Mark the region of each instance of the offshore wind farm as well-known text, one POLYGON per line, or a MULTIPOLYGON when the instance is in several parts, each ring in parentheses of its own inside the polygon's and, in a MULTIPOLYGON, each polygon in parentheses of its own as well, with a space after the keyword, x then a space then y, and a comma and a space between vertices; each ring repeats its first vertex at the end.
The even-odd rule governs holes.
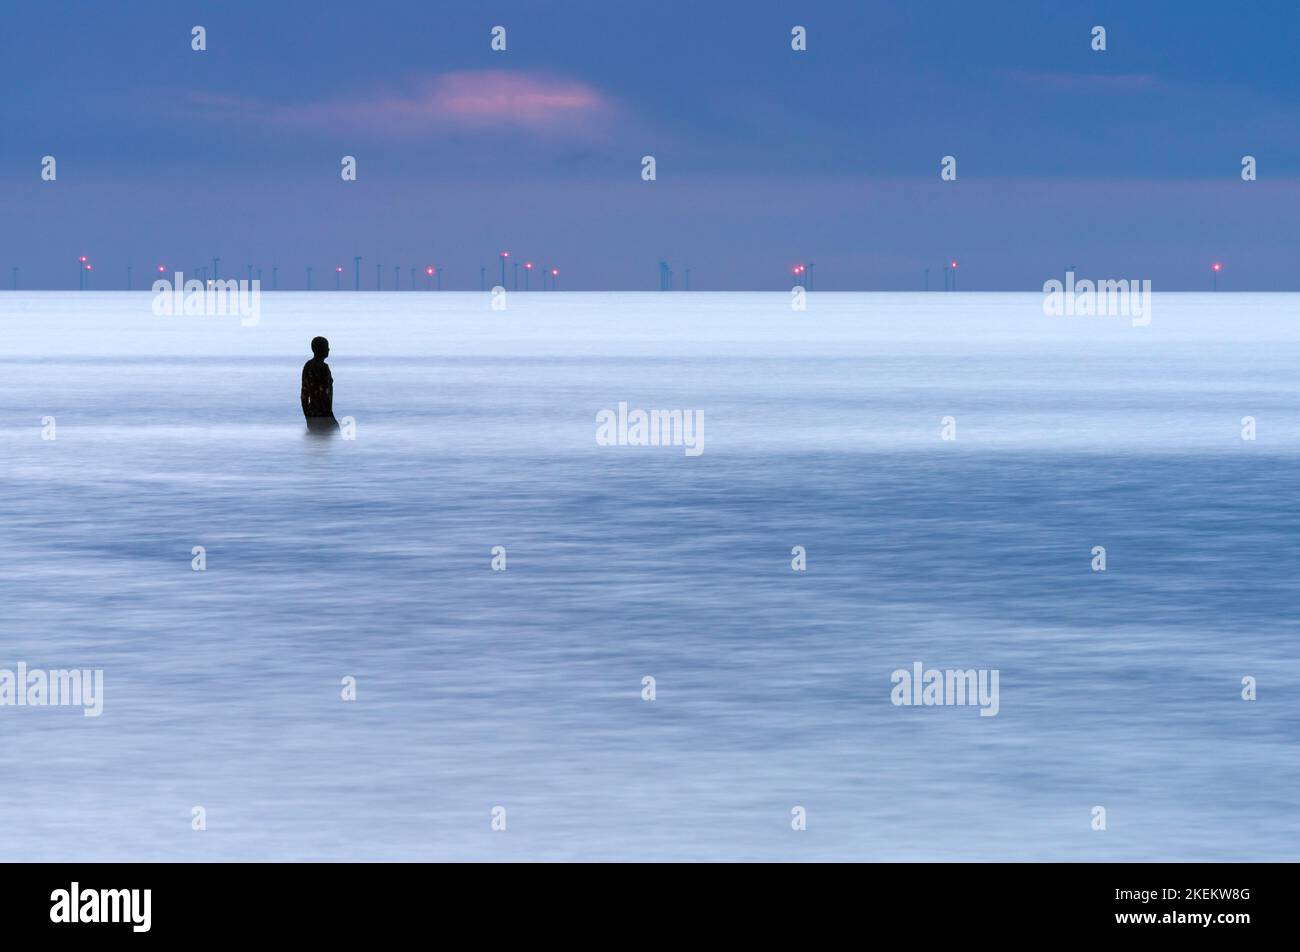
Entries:
MULTIPOLYGON (((402 288, 402 265, 393 265, 392 291, 442 290, 446 268, 429 264, 409 267, 410 279, 402 288), (423 273, 427 279, 422 285, 416 273, 423 273)), ((532 275, 537 268, 533 261, 514 261, 511 266, 512 279, 507 285, 506 268, 511 253, 504 251, 497 254, 500 261, 500 287, 528 291, 533 290, 532 275), (520 287, 520 270, 524 274, 524 285, 520 287)), ((260 265, 247 264, 245 280, 251 284, 256 270, 260 290, 325 290, 313 287, 311 280, 313 265, 303 266, 304 281, 300 287, 280 286, 278 265, 271 265, 272 281, 269 285, 263 280, 264 268, 260 265)), ((334 291, 384 290, 383 265, 376 262, 374 283, 363 288, 360 265, 365 256, 353 256, 354 268, 352 286, 345 289, 342 283, 343 265, 334 265, 334 291)), ((683 279, 679 283, 676 268, 661 259, 658 263, 658 291, 691 290, 692 267, 683 268, 683 279)), ((815 291, 815 262, 795 263, 788 268, 790 286, 815 291)), ((75 263, 78 290, 90 290, 96 258, 81 253, 75 263)), ((212 257, 211 271, 204 265, 196 265, 183 275, 204 284, 219 279, 219 257, 212 257)), ((114 287, 101 268, 96 288, 103 290, 133 290, 133 263, 124 267, 122 285, 114 287)), ((958 262, 954 259, 942 262, 943 291, 956 291, 958 262)), ((558 289, 559 267, 548 266, 541 268, 540 290, 558 289)), ((1217 260, 1207 266, 1206 273, 1209 290, 1218 291, 1225 264, 1217 260)), ((478 282, 448 283, 447 290, 464 290, 473 286, 486 291, 485 266, 480 265, 478 282)), ((918 286, 909 290, 929 291, 929 267, 921 267, 918 286)), ((9 290, 19 290, 19 266, 11 266, 9 290)), ((47 288, 22 288, 26 290, 62 290, 57 284, 47 288)), ((167 265, 159 264, 155 268, 158 274, 167 273, 167 265)), ((728 290, 723 288, 700 287, 697 280, 695 290, 728 290)), ((590 287, 584 290, 614 290, 608 288, 590 287)), ((1068 266, 1064 272, 1074 272, 1074 266, 1068 266)), ((779 272, 780 265, 771 270, 779 272)))

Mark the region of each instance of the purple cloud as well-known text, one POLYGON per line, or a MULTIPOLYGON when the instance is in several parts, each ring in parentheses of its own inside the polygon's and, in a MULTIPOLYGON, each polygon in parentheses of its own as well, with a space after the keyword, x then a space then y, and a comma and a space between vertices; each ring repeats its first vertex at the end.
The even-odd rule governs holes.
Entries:
POLYGON ((520 129, 541 135, 560 133, 570 136, 579 131, 594 133, 617 112, 612 101, 595 88, 580 81, 532 71, 483 70, 450 72, 416 82, 402 91, 387 89, 293 105, 239 97, 221 93, 193 92, 190 104, 208 113, 210 119, 238 118, 276 127, 327 128, 367 131, 381 135, 420 136, 447 130, 486 129, 520 129))

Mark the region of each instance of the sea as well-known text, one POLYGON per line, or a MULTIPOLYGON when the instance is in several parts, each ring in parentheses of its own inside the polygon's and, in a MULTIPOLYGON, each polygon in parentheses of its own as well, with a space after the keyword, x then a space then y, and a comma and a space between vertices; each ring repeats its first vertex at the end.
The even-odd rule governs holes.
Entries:
POLYGON ((1041 294, 657 293, 263 292, 255 322, 228 315, 157 315, 149 292, 0 292, 0 669, 102 670, 102 706, 0 705, 0 856, 2 860, 1239 861, 1300 858, 1300 294, 1154 294, 1147 325, 1122 316, 1047 315, 1041 294), (680 410, 702 421, 698 455, 679 445, 613 445, 597 439, 598 416, 629 410, 680 410), (895 672, 997 671, 998 704, 900 704, 895 672), (329 338, 339 436, 307 436, 297 389, 315 335, 329 338))

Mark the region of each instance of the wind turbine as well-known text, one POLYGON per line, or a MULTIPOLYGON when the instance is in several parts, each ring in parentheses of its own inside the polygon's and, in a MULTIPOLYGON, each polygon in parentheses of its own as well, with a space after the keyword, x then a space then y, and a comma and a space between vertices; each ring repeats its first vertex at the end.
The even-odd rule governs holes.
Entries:
POLYGON ((354 256, 354 291, 360 291, 359 267, 362 257, 358 255, 359 256, 354 256))

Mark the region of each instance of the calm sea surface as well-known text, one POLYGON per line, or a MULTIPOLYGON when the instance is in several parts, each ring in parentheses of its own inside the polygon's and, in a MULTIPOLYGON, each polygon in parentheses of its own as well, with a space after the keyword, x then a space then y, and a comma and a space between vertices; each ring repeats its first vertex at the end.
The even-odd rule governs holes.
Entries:
POLYGON ((0 304, 0 668, 103 668, 104 711, 0 706, 0 857, 5 860, 250 859, 1027 859, 1232 860, 1300 858, 1300 295, 1157 295, 1149 328, 1118 318, 1044 317, 1039 295, 812 295, 804 313, 777 294, 533 294, 495 313, 481 294, 265 294, 256 327, 225 317, 153 317, 147 293, 2 293, 0 304), (890 673, 920 661, 928 667, 999 669, 1000 708, 893 706, 890 673), (702 410, 705 449, 597 446, 595 414, 618 406, 702 410), (298 380, 314 334, 331 338, 336 414, 355 418, 356 440, 305 438, 298 380), (807 572, 791 571, 791 547, 806 547, 807 572), (490 570, 492 547, 506 547, 507 571, 490 570), (191 571, 192 547, 206 547, 207 571, 191 571), (1241 700, 1244 676, 1258 679, 1258 701, 1241 700), (807 831, 791 830, 793 806, 807 808, 807 831), (504 834, 488 826, 496 805, 508 811, 504 834), (207 809, 207 831, 191 830, 193 806, 207 809), (357 701, 340 700, 343 677, 356 678, 357 701), (1107 830, 1089 828, 1095 805, 1107 808, 1107 830), (1107 571, 1089 568, 1096 545, 1107 548, 1107 571), (955 418, 957 440, 940 440, 942 417, 955 418), (1257 440, 1241 439, 1244 416, 1256 418, 1257 440), (656 700, 641 700, 644 676, 656 678, 656 700), (42 440, 42 418, 55 418, 56 440, 42 440))

